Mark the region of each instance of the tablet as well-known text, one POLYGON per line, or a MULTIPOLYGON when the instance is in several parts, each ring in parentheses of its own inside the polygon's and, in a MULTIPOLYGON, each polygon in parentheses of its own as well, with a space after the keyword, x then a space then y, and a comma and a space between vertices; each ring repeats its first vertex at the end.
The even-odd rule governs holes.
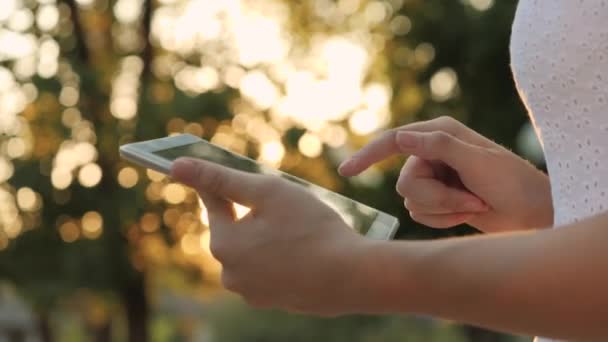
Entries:
POLYGON ((369 238, 387 240, 393 238, 399 226, 398 219, 388 214, 306 181, 294 176, 261 164, 254 160, 234 153, 200 138, 189 134, 182 134, 163 138, 127 144, 120 147, 120 153, 122 157, 137 164, 165 174, 170 174, 171 165, 173 161, 181 157, 197 158, 246 172, 277 176, 298 184, 309 191, 339 214, 350 227, 369 238))

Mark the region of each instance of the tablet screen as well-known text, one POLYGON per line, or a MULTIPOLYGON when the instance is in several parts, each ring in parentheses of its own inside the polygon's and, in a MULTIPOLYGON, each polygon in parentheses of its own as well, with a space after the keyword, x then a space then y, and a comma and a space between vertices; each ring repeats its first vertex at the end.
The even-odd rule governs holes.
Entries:
POLYGON ((323 188, 291 175, 262 165, 251 159, 240 156, 204 141, 195 143, 152 152, 154 154, 172 161, 180 157, 190 157, 202 159, 246 172, 266 174, 279 176, 293 182, 305 187, 316 195, 321 200, 340 214, 344 221, 361 234, 367 235, 371 227, 374 226, 374 230, 380 230, 373 235, 390 235, 389 231, 394 228, 383 224, 385 227, 379 227, 380 222, 376 221, 380 211, 323 188))

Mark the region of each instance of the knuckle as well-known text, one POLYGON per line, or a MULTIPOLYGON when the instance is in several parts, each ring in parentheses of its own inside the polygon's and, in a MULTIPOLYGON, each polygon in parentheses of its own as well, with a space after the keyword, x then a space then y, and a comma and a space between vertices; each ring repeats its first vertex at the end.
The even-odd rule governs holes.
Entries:
POLYGON ((434 119, 436 121, 442 123, 447 123, 454 119, 453 118, 447 115, 442 115, 434 119))
POLYGON ((513 154, 513 153, 499 146, 495 147, 489 147, 491 148, 483 147, 479 147, 478 151, 481 157, 488 160, 504 160, 505 157, 509 154, 513 154))
POLYGON ((451 142, 452 138, 448 133, 441 131, 435 131, 437 132, 433 132, 428 136, 427 143, 427 147, 430 148, 436 147, 437 148, 445 147, 447 145, 451 142))
POLYGON ((215 241, 211 241, 211 242, 209 246, 211 254, 219 261, 223 263, 227 261, 229 257, 229 253, 230 249, 223 243, 215 241))
POLYGON ((445 127, 450 127, 456 124, 457 122, 455 119, 450 116, 444 115, 442 115, 434 119, 440 126, 445 127))
POLYGON ((439 126, 443 127, 449 130, 450 129, 457 129, 461 127, 461 123, 457 120, 450 116, 444 115, 442 115, 435 119, 439 124, 439 126))
POLYGON ((374 139, 374 141, 382 141, 388 139, 394 138, 395 134, 400 131, 401 127, 399 127, 395 128, 389 129, 380 134, 378 138, 374 139))

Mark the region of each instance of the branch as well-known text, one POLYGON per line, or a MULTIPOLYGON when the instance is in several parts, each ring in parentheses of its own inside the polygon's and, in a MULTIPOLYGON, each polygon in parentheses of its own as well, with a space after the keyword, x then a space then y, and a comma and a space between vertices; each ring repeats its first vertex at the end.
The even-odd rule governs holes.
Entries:
POLYGON ((89 60, 89 54, 84 35, 84 33, 80 19, 79 12, 77 5, 74 0, 63 0, 63 2, 67 4, 70 9, 72 19, 73 23, 74 35, 77 42, 76 46, 77 54, 80 59, 84 64, 88 64, 89 60))
POLYGON ((152 0, 145 0, 143 6, 143 15, 141 25, 141 38, 144 45, 141 54, 143 65, 142 71, 140 77, 140 92, 138 102, 138 119, 135 126, 134 135, 136 140, 142 139, 145 135, 143 132, 145 125, 142 125, 141 117, 146 99, 148 84, 151 78, 151 65, 153 57, 153 48, 150 39, 152 16, 152 0))
POLYGON ((149 77, 149 73, 151 70, 151 64, 153 56, 152 49, 152 45, 150 42, 151 25, 152 13, 152 0, 145 0, 144 5, 142 22, 141 26, 141 30, 142 40, 144 43, 144 47, 142 53, 142 58, 144 66, 142 72, 142 84, 145 79, 149 77))

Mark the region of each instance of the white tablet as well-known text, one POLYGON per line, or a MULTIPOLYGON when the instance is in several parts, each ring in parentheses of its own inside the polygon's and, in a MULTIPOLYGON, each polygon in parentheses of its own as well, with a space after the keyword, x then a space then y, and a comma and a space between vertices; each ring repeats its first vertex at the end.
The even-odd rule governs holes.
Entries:
POLYGON ((189 157, 202 159, 246 172, 257 173, 278 176, 301 185, 341 215, 345 222, 358 232, 370 238, 387 240, 392 239, 399 225, 398 219, 390 215, 326 189, 291 175, 263 165, 251 159, 236 154, 195 136, 187 134, 123 145, 119 148, 121 156, 140 165, 166 174, 170 173, 171 165, 174 160, 181 157, 189 157))

